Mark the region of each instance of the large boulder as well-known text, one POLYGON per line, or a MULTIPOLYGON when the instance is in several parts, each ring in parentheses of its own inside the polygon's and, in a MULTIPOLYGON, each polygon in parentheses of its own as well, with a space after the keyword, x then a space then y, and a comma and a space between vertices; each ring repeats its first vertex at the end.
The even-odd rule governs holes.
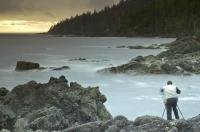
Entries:
POLYGON ((105 121, 111 119, 112 115, 108 112, 103 104, 106 100, 105 96, 101 94, 98 87, 92 87, 84 88, 76 82, 71 82, 69 86, 68 82, 63 75, 59 78, 51 77, 48 83, 42 84, 38 83, 34 81, 31 81, 23 85, 17 86, 5 96, 3 101, 1 103, 5 106, 9 108, 14 113, 17 115, 17 124, 23 124, 21 125, 15 125, 18 126, 16 129, 37 130, 47 130, 45 131, 59 130, 59 131, 75 125, 76 124, 81 124, 89 122, 100 121, 105 121), (23 123, 21 119, 25 120, 23 123))
POLYGON ((36 63, 24 61, 17 61, 17 64, 15 70, 20 71, 24 70, 28 70, 39 69, 40 67, 39 63, 36 63))

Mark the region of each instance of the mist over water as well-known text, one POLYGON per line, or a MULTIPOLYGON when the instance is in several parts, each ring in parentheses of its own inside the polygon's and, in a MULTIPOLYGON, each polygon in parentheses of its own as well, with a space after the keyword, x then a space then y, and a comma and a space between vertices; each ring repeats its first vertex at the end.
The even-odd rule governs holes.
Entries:
POLYGON ((104 74, 99 74, 95 72, 98 70, 107 67, 114 66, 126 63, 138 55, 149 55, 151 54, 156 55, 163 50, 140 50, 117 48, 115 47, 123 45, 128 46, 159 44, 173 42, 176 39, 164 38, 110 38, 70 37, 35 36, 0 36, 0 87, 5 87, 11 90, 11 89, 17 85, 25 83, 31 80, 44 83, 48 81, 51 76, 58 77, 64 74, 69 81, 76 81, 85 87, 90 86, 99 86, 102 93, 106 95, 107 99, 106 106, 113 116, 119 115, 123 115, 132 120, 141 115, 151 115, 162 116, 164 108, 159 90, 165 85, 166 81, 171 80, 182 90, 182 93, 179 100, 179 107, 186 118, 190 118, 199 114, 200 102, 200 82, 199 75, 185 76, 161 75, 146 75, 104 74), (18 72, 14 71, 17 60, 23 60, 37 62, 42 66, 49 67, 70 66, 71 70, 53 71, 50 69, 40 70, 42 71, 35 70, 23 72, 18 72), (79 57, 88 59, 85 61, 71 60, 79 57))

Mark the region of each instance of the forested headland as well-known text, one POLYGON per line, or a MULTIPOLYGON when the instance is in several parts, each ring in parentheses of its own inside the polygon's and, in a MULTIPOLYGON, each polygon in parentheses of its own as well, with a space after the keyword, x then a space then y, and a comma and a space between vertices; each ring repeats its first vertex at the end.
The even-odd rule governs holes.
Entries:
POLYGON ((200 31, 200 10, 199 12, 200 4, 200 0, 121 0, 119 3, 110 7, 106 7, 100 11, 89 12, 69 18, 63 20, 52 26, 48 32, 50 34, 61 35, 84 36, 162 36, 173 37, 191 35, 198 35, 200 31))

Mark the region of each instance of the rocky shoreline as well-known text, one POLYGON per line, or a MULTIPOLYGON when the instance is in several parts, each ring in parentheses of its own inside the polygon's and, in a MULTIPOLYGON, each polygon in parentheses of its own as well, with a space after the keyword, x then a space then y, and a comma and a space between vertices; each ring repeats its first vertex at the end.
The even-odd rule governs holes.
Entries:
POLYGON ((159 117, 149 116, 145 116, 139 117, 134 121, 129 121, 126 117, 122 116, 112 117, 103 104, 107 100, 105 96, 101 94, 98 87, 92 87, 84 88, 76 82, 70 82, 68 85, 68 79, 67 81, 63 75, 59 78, 51 77, 48 83, 41 84, 34 81, 31 81, 25 84, 16 86, 12 91, 9 91, 5 88, 0 88, 0 130, 3 132, 46 132, 54 131, 57 132, 144 132, 187 132, 199 132, 200 128, 200 115, 190 119, 186 120, 177 120, 170 122, 163 119, 159 117))
POLYGON ((182 75, 199 74, 200 72, 200 37, 194 36, 190 37, 179 38, 175 41, 166 45, 167 50, 162 52, 159 54, 155 56, 151 55, 147 56, 139 56, 130 60, 128 63, 119 66, 107 68, 98 71, 98 72, 103 73, 126 73, 147 74, 165 74, 182 75))

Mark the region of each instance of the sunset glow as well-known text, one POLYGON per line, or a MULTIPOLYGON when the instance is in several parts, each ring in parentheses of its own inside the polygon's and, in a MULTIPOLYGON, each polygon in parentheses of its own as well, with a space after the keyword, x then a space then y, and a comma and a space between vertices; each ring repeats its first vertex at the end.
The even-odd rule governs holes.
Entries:
POLYGON ((39 33, 48 31, 50 27, 54 24, 56 23, 54 22, 50 22, 38 21, 34 21, 18 20, 1 20, 0 23, 0 33, 39 33))

